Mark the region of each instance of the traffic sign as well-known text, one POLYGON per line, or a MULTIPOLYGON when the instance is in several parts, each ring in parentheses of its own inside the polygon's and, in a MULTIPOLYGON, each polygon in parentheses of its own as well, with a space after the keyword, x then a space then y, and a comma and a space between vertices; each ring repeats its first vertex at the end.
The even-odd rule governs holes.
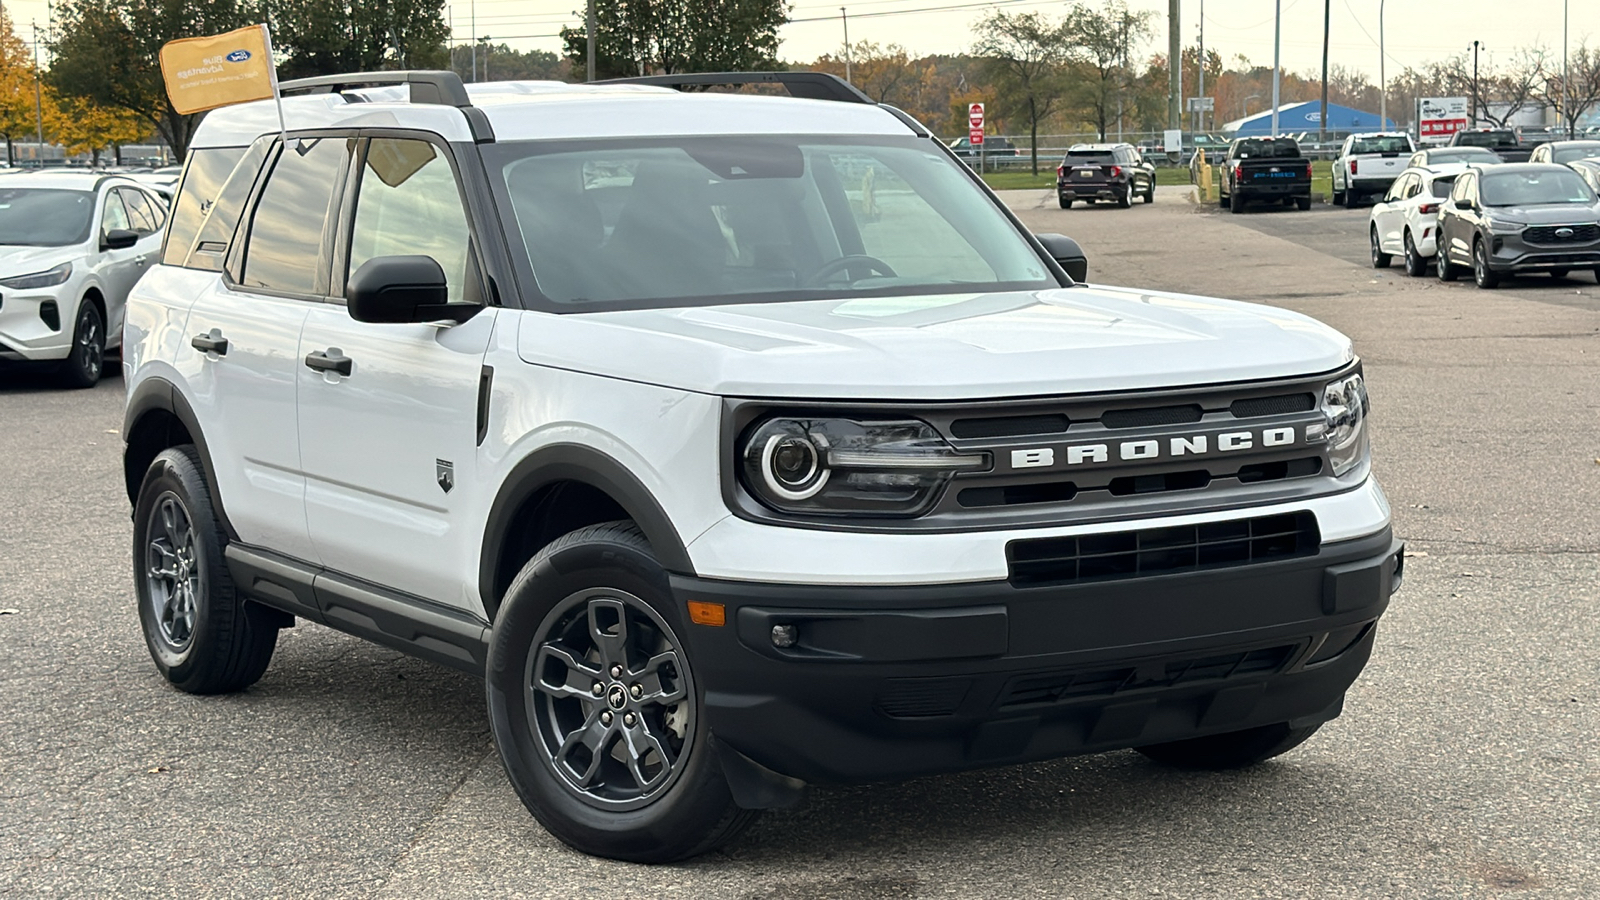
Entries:
POLYGON ((984 132, 982 128, 971 128, 969 131, 969 143, 974 146, 981 146, 984 142, 984 132))
POLYGON ((973 103, 969 105, 969 124, 971 129, 976 130, 981 130, 984 126, 984 103, 973 103))
POLYGON ((1215 108, 1215 98, 1211 97, 1191 97, 1187 99, 1187 108, 1189 112, 1214 112, 1215 108))

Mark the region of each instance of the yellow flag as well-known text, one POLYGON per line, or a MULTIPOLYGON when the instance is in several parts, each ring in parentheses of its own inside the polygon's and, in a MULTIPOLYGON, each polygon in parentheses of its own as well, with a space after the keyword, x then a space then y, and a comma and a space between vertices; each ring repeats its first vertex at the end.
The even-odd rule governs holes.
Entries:
POLYGON ((221 35, 180 39, 169 42, 160 49, 159 60, 166 88, 174 109, 181 114, 191 114, 227 105, 275 97, 277 83, 267 26, 263 24, 245 27, 221 35))

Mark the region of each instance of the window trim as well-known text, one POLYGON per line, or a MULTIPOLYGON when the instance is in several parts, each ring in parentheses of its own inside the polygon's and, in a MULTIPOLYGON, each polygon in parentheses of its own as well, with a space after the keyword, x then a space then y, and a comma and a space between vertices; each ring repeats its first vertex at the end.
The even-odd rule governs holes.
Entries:
POLYGON ((328 288, 334 230, 329 227, 341 210, 353 148, 347 150, 335 175, 321 236, 318 258, 330 262, 321 266, 315 275, 312 292, 289 291, 243 284, 240 277, 251 239, 259 203, 281 157, 288 140, 319 139, 354 140, 358 137, 356 129, 310 129, 288 132, 285 137, 274 141, 261 165, 230 243, 226 259, 220 273, 226 287, 233 292, 312 302, 329 303, 328 288))

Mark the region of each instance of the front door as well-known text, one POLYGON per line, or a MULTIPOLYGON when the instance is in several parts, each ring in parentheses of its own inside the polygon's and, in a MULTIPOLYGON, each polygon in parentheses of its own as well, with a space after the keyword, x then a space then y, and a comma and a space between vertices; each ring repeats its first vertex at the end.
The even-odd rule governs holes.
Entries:
MULTIPOLYGON (((477 531, 468 520, 472 501, 486 489, 477 482, 477 401, 484 356, 498 311, 488 308, 462 325, 356 323, 337 302, 311 310, 300 339, 300 359, 316 354, 350 359, 348 375, 301 366, 298 373, 301 456, 307 478, 307 519, 312 539, 326 568, 412 595, 470 609, 466 572, 477 570, 477 531)), ((445 270, 451 302, 482 302, 465 206, 446 146, 420 139, 376 137, 367 142, 359 161, 344 273, 353 273, 371 258, 396 255, 428 255, 445 270)))

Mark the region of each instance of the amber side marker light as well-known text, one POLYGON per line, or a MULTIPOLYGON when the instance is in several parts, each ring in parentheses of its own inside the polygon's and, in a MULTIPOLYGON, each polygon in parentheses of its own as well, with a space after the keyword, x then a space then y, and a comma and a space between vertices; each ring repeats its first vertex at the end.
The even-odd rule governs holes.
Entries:
POLYGON ((723 604, 697 601, 689 601, 687 605, 691 622, 695 624, 720 627, 725 625, 726 619, 726 612, 723 604))

